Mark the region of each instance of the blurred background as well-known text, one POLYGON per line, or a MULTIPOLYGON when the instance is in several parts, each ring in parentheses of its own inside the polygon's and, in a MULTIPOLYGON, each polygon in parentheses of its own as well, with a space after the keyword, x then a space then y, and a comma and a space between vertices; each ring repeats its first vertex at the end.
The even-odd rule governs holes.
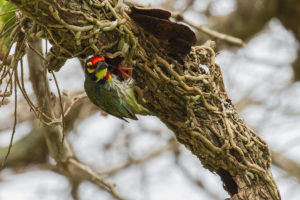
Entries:
MULTIPOLYGON (((300 195, 300 147, 300 62, 300 51, 299 47, 300 25, 297 21, 300 17, 300 2, 296 0, 287 1, 281 0, 212 0, 141 0, 136 2, 144 5, 166 9, 177 15, 182 15, 196 33, 199 45, 209 39, 216 41, 218 50, 216 61, 221 67, 226 89, 229 97, 249 126, 257 132, 269 145, 272 152, 273 162, 272 170, 283 199, 298 200, 300 195), (247 46, 238 46, 207 35, 197 28, 202 26, 243 39, 247 46)), ((82 97, 84 76, 79 59, 70 59, 56 75, 66 105, 73 105, 66 119, 66 132, 78 159, 100 173, 106 180, 116 184, 116 189, 121 196, 129 200, 159 200, 204 199, 211 200, 224 199, 230 196, 223 190, 219 177, 204 169, 198 159, 176 141, 171 131, 155 117, 138 116, 138 121, 131 120, 127 123, 112 116, 107 116, 89 102, 87 98, 82 97), (79 101, 73 99, 80 96, 79 101)), ((23 144, 22 159, 12 159, 7 168, 0 172, 0 200, 29 200, 42 199, 46 200, 93 199, 114 199, 111 195, 89 182, 77 183, 57 173, 54 160, 49 156, 45 142, 39 132, 41 125, 31 111, 21 93, 18 91, 18 121, 14 143, 23 144)), ((0 106, 0 156, 4 154, 10 140, 14 118, 14 95, 12 95, 5 106, 0 106)), ((24 83, 30 97, 35 103, 35 98, 28 75, 27 60, 25 55, 24 60, 24 83)), ((54 100, 59 96, 52 76, 48 76, 54 100)), ((50 45, 43 41, 43 50, 49 49, 50 45)), ((53 106, 59 107, 54 101, 53 106)))

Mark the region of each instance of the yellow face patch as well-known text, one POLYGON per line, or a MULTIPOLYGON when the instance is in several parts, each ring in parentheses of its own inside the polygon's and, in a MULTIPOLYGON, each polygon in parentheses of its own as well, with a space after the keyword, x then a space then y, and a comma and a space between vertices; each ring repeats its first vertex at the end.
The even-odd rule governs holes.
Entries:
POLYGON ((95 74, 97 78, 96 82, 97 81, 98 81, 104 78, 107 73, 107 68, 106 68, 102 70, 101 70, 95 74))
POLYGON ((90 73, 90 74, 94 72, 94 69, 87 68, 88 73, 90 73))
POLYGON ((92 64, 93 63, 89 62, 85 65, 87 65, 87 70, 89 74, 90 72, 90 74, 94 72, 95 71, 92 67, 91 69, 92 65, 92 64))

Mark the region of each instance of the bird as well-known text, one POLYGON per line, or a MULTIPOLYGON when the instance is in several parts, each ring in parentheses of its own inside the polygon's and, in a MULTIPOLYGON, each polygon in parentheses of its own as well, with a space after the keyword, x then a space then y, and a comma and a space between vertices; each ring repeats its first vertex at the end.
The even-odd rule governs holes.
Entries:
POLYGON ((84 88, 87 95, 91 102, 101 109, 107 113, 119 118, 127 122, 126 118, 137 120, 136 114, 147 115, 153 115, 153 113, 146 108, 141 105, 137 103, 133 89, 134 81, 125 71, 129 71, 133 68, 125 68, 118 64, 118 70, 128 78, 121 82, 116 75, 112 73, 113 69, 117 67, 111 65, 106 62, 104 57, 100 56, 94 56, 86 61, 85 66, 85 75, 84 88))

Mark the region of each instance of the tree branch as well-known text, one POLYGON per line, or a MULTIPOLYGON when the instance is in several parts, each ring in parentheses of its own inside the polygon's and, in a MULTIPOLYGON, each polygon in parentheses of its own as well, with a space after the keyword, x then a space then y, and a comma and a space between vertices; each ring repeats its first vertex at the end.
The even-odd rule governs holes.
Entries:
POLYGON ((281 153, 280 153, 273 151, 272 150, 272 154, 273 162, 274 164, 282 169, 289 175, 295 177, 300 183, 300 175, 299 171, 300 167, 300 163, 299 163, 288 158, 281 153))
MULTIPOLYGON (((75 159, 75 156, 67 139, 62 140, 63 134, 62 127, 62 123, 57 125, 48 125, 43 123, 43 130, 42 132, 47 144, 48 149, 51 156, 56 160, 59 172, 71 178, 79 181, 88 180, 94 183, 99 187, 106 190, 110 193, 117 199, 122 199, 119 195, 115 190, 114 186, 103 179, 87 166, 80 162, 75 159), (62 145, 62 148, 59 146, 62 145)), ((29 49, 27 54, 28 60, 30 79, 32 83, 33 89, 36 95, 39 109, 44 115, 41 116, 43 122, 49 120, 46 116, 51 116, 52 110, 50 99, 50 90, 45 68, 42 61, 43 61, 41 57, 37 56, 35 51, 42 53, 42 45, 40 39, 29 39, 28 41, 35 50, 29 49)))
POLYGON ((271 5, 268 0, 254 0, 250 1, 238 0, 236 1, 237 7, 235 11, 226 16, 222 16, 210 17, 208 22, 208 26, 215 30, 225 32, 230 35, 233 35, 242 39, 246 40, 250 38, 254 35, 261 31, 264 26, 268 23, 270 19, 276 15, 278 8, 279 1, 275 0, 271 5), (250 6, 254 9, 249 9, 250 6))
MULTIPOLYGON (((159 43, 149 39, 141 28, 137 27, 126 14, 123 6, 114 1, 91 1, 89 5, 84 2, 73 1, 69 4, 56 0, 48 1, 26 0, 11 0, 22 12, 40 25, 45 37, 51 41, 54 46, 47 58, 50 69, 58 70, 67 58, 81 55, 102 54, 110 57, 119 56, 124 58, 121 64, 135 67, 133 77, 135 81, 140 103, 152 111, 175 133, 177 140, 183 144, 197 156, 205 168, 218 174, 224 183, 224 187, 229 193, 232 199, 280 199, 280 195, 270 170, 270 153, 267 145, 255 132, 248 128, 235 109, 228 98, 224 87, 220 67, 214 62, 215 54, 210 45, 195 46, 187 56, 175 59, 164 54, 159 48, 159 43), (200 66, 207 65, 208 71, 200 66)), ((54 134, 45 135, 50 147, 50 152, 54 158, 58 158, 57 147, 51 147, 51 144, 56 144, 61 138, 54 134)), ((40 103, 41 107, 49 105, 49 100, 42 99, 40 103)), ((73 156, 67 144, 63 152, 73 156)), ((41 77, 42 73, 32 74, 34 78, 41 77)), ((46 113, 50 112, 46 106, 46 113)), ((54 131, 60 132, 60 128, 54 131)))
MULTIPOLYGON (((47 150, 45 141, 42 135, 43 129, 40 125, 41 124, 37 122, 33 124, 33 127, 31 131, 25 137, 14 144, 6 162, 6 167, 15 167, 13 168, 23 167, 29 164, 40 163, 41 163, 45 162, 47 158, 46 156, 48 152, 47 150)), ((4 148, 0 148, 0 160, 3 160, 8 148, 9 147, 2 147, 4 148)))

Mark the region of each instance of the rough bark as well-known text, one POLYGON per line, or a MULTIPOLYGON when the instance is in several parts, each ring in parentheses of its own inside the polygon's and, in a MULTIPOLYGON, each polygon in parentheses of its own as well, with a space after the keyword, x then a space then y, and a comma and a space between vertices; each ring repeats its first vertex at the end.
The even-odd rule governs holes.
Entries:
POLYGON ((150 40, 146 33, 134 24, 123 10, 123 5, 113 1, 106 0, 102 1, 78 1, 52 0, 48 1, 40 0, 11 0, 25 15, 37 23, 36 31, 38 35, 47 38, 54 46, 48 56, 48 68, 58 70, 67 58, 83 55, 101 54, 110 57, 120 56, 124 58, 122 65, 135 67, 133 76, 136 82, 136 91, 139 102, 152 111, 175 133, 177 140, 183 144, 197 156, 205 168, 219 175, 224 183, 224 187, 229 193, 232 199, 280 199, 280 195, 270 170, 270 154, 267 144, 249 128, 240 117, 228 98, 224 87, 220 67, 214 62, 215 54, 209 42, 202 46, 193 47, 191 52, 187 56, 175 59, 166 55, 160 51, 158 42, 154 38, 150 40), (204 70, 200 65, 207 65, 209 72, 204 70))

